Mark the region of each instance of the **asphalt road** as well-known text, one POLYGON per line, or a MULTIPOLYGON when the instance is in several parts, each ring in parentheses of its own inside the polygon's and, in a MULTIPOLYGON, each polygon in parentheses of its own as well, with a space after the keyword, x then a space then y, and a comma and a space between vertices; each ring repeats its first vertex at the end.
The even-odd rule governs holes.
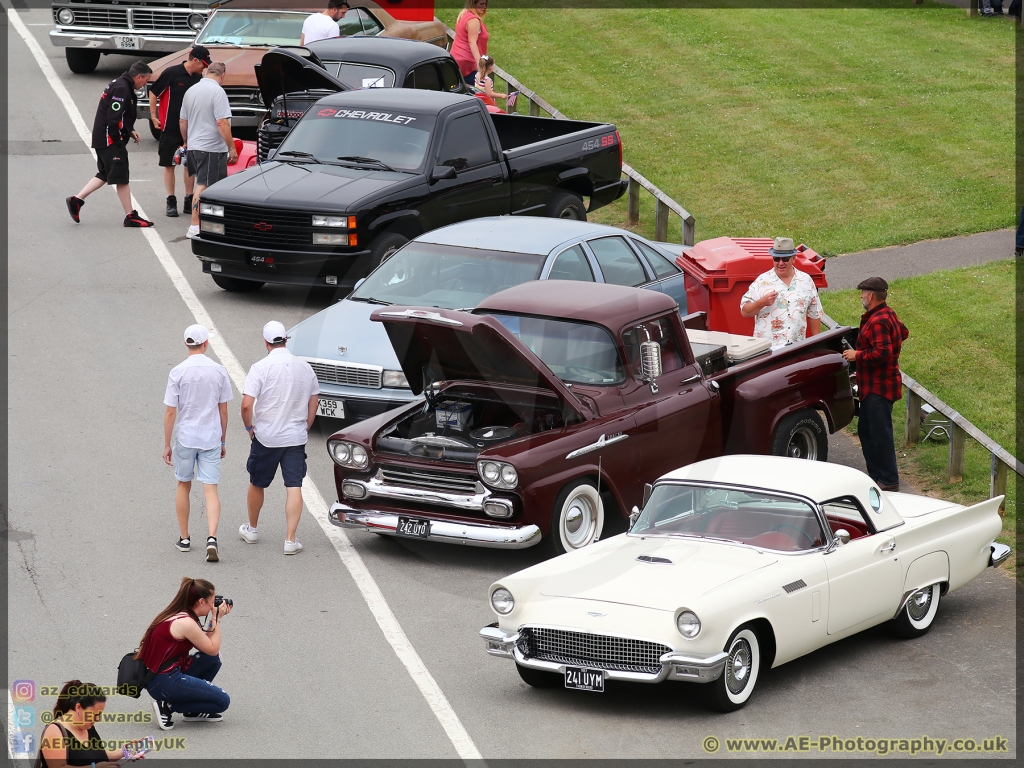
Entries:
MULTIPOLYGON (((147 735, 184 737, 184 748, 160 757, 453 757, 460 753, 383 632, 338 553, 311 515, 305 514, 298 530, 305 552, 284 558, 283 492, 279 484, 268 492, 259 545, 247 546, 235 534, 244 514, 246 437, 236 412, 241 398, 236 391, 222 476, 221 563, 207 564, 200 549, 185 555, 174 549, 173 474, 161 461, 163 392, 168 370, 182 358, 181 332, 194 319, 141 231, 121 228, 121 210, 111 190, 90 196, 78 226, 69 219, 63 201, 94 173, 94 163, 23 40, 9 27, 9 505, 9 678, 53 687, 72 677, 112 686, 120 657, 134 647, 149 621, 170 599, 182 575, 207 577, 236 604, 225 622, 221 684, 233 700, 221 724, 182 723, 167 735, 150 725, 103 724, 104 739, 147 735)), ((402 542, 354 532, 349 537, 402 630, 484 758, 592 757, 665 758, 701 757, 703 738, 800 736, 984 738, 1004 736, 1015 756, 1014 582, 992 571, 943 600, 933 631, 919 640, 898 642, 879 629, 851 638, 765 674, 750 705, 733 715, 711 715, 699 707, 686 684, 615 686, 603 695, 527 688, 509 663, 485 656, 476 632, 493 618, 486 604, 486 587, 497 578, 535 562, 540 555, 402 542)), ((171 255, 245 370, 264 354, 259 328, 270 318, 291 325, 328 304, 332 297, 273 286, 248 296, 225 293, 203 275, 183 236, 188 221, 163 217, 164 196, 154 143, 143 125, 141 146, 131 148, 132 189, 171 255)), ((127 57, 104 57, 94 75, 73 75, 47 39, 49 10, 20 13, 89 125, 102 87, 131 63, 127 57)), ((324 431, 318 426, 310 436, 309 473, 329 503, 335 497, 324 431)), ((107 712, 149 711, 149 697, 110 699, 107 712)), ((193 492, 193 536, 201 542, 205 526, 200 492, 193 492)), ((53 697, 36 697, 37 714, 53 705, 53 697)))

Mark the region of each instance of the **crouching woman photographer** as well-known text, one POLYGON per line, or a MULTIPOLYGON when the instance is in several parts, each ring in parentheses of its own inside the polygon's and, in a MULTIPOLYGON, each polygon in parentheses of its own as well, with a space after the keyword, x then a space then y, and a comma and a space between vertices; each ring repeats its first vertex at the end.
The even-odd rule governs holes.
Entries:
POLYGON ((172 713, 182 713, 185 721, 219 722, 230 703, 229 695, 211 682, 220 669, 221 621, 232 609, 231 601, 216 597, 214 585, 207 580, 186 578, 171 603, 153 620, 143 637, 136 658, 140 658, 155 676, 145 687, 154 700, 153 705, 159 727, 165 731, 173 728, 172 713), (207 618, 205 626, 200 622, 200 618, 207 618), (194 648, 198 654, 189 655, 194 648))

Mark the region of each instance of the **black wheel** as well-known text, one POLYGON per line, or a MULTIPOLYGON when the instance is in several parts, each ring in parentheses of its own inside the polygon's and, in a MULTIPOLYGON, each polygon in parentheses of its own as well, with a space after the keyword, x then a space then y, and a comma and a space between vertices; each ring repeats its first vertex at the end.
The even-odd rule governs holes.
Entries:
POLYGON ((252 292, 258 290, 264 286, 264 282, 240 279, 216 274, 212 274, 213 281, 220 287, 225 290, 233 292, 252 292))
POLYGON ((548 203, 546 213, 548 217, 582 221, 587 221, 586 210, 582 199, 573 193, 565 192, 554 192, 548 203))
POLYGON ((69 68, 73 73, 80 74, 87 74, 93 72, 97 67, 100 57, 100 52, 92 49, 74 48, 69 47, 65 49, 66 59, 69 68))
POLYGON ((150 132, 152 136, 155 140, 159 141, 162 131, 153 124, 152 119, 147 121, 149 128, 150 132))
POLYGON ((911 595, 897 617, 892 621, 892 630, 897 637, 909 639, 919 637, 927 633, 932 625, 937 612, 941 593, 941 584, 934 584, 918 590, 911 595))
POLYGON ((594 484, 588 480, 582 479, 567 484, 558 495, 554 505, 548 539, 548 549, 552 554, 559 555, 585 547, 592 543, 601 535, 604 525, 604 510, 603 503, 594 484))
POLYGON ((562 678, 558 675, 554 673, 538 670, 522 666, 517 663, 516 668, 522 680, 530 686, 538 688, 549 688, 554 687, 563 682, 562 678))
POLYGON ((391 232, 386 232, 374 240, 370 247, 371 257, 371 262, 374 268, 390 257, 400 248, 410 240, 399 233, 391 232))
POLYGON ((827 461, 828 451, 828 434, 821 417, 815 410, 804 410, 789 415, 782 419, 775 431, 772 442, 772 455, 823 461, 827 461))
POLYGON ((756 633, 750 627, 741 627, 732 637, 727 644, 725 649, 729 654, 724 671, 717 680, 700 685, 706 706, 714 711, 723 712, 731 712, 742 708, 753 692, 759 674, 760 662, 760 649, 756 633))

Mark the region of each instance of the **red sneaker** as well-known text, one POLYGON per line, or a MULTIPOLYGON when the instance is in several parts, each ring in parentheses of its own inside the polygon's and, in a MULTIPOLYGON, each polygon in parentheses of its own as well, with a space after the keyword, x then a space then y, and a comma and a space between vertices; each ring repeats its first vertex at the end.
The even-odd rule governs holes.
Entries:
POLYGON ((76 223, 80 223, 80 212, 81 208, 84 204, 85 201, 75 196, 71 196, 65 199, 70 214, 72 218, 76 223))
POLYGON ((123 225, 125 227, 150 227, 154 226, 154 222, 144 219, 134 209, 130 214, 126 215, 123 225))

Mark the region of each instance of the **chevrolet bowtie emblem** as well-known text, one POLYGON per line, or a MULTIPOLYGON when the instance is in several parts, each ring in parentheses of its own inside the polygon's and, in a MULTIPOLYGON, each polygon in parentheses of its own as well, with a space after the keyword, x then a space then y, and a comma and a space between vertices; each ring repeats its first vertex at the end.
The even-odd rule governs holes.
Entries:
POLYGON ((338 346, 338 351, 340 355, 344 355, 347 351, 347 347, 345 346, 338 346))
POLYGON ((273 229, 273 225, 269 223, 263 222, 262 221, 254 223, 254 229, 263 232, 268 232, 273 229))

